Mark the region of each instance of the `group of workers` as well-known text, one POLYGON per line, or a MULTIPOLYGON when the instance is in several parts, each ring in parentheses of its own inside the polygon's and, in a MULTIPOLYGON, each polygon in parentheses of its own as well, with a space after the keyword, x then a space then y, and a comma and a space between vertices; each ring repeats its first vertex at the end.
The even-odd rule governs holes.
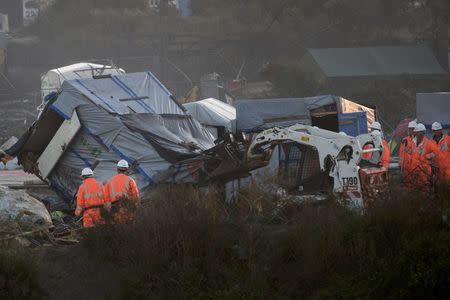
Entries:
POLYGON ((94 173, 92 169, 88 168, 83 169, 81 175, 82 181, 77 194, 75 216, 82 216, 83 223, 83 227, 87 228, 108 223, 108 219, 112 223, 121 224, 126 223, 132 220, 134 211, 140 200, 139 191, 135 181, 128 174, 129 166, 128 162, 124 160, 120 160, 117 165, 117 174, 107 181, 106 185, 94 178, 94 173))
POLYGON ((446 185, 450 184, 450 135, 444 134, 442 125, 438 122, 432 123, 432 129, 433 135, 431 139, 426 137, 426 128, 423 124, 412 121, 408 125, 408 136, 403 139, 400 147, 399 158, 399 165, 401 169, 403 178, 403 183, 406 188, 417 189, 427 192, 431 191, 432 187, 446 185))
MULTIPOLYGON (((433 187, 450 184, 450 135, 444 134, 442 125, 438 122, 432 123, 432 129, 433 135, 431 139, 426 137, 426 128, 424 124, 411 121, 408 125, 408 134, 401 142, 399 153, 399 166, 402 172, 403 184, 407 189, 417 189, 426 192, 430 192, 433 187)), ((388 170, 390 161, 390 151, 388 142, 382 137, 382 144, 383 148, 380 159, 380 165, 388 170)), ((380 122, 373 122, 369 128, 372 131, 378 131, 382 133, 380 122)), ((361 156, 367 160, 371 159, 373 153, 365 153, 361 156)), ((366 145, 364 149, 370 148, 370 145, 366 145)))

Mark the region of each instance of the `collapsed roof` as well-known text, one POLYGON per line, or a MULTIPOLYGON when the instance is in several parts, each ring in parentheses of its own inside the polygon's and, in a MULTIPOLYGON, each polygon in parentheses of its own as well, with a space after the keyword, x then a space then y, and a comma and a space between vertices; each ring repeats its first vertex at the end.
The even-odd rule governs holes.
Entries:
POLYGON ((59 94, 48 101, 42 114, 25 135, 9 150, 11 155, 17 155, 25 170, 33 173, 48 181, 52 187, 67 199, 73 199, 80 182, 79 175, 81 170, 86 167, 94 168, 97 179, 106 182, 116 171, 116 162, 121 159, 127 160, 132 166, 132 175, 136 180, 140 189, 163 181, 180 182, 193 182, 197 179, 196 168, 191 165, 176 163, 197 157, 204 151, 214 147, 214 137, 194 119, 186 113, 184 108, 177 103, 171 94, 151 72, 106 76, 95 79, 78 79, 65 81, 59 94))

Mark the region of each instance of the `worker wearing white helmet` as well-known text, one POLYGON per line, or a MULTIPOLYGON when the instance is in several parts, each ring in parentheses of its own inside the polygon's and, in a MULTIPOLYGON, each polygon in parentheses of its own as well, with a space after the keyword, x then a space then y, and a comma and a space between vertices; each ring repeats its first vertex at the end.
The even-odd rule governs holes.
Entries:
POLYGON ((438 122, 434 122, 432 125, 433 139, 438 145, 440 141, 443 137, 443 129, 442 125, 438 122))
POLYGON ((84 168, 81 173, 81 177, 83 182, 80 186, 77 193, 77 204, 75 214, 77 216, 83 215, 83 227, 87 228, 92 227, 99 224, 104 224, 104 221, 101 215, 101 209, 105 203, 104 192, 104 188, 102 183, 97 181, 94 177, 94 173, 92 169, 88 168, 84 168))
POLYGON ((411 167, 413 150, 415 146, 414 137, 414 130, 417 125, 416 121, 413 120, 408 123, 407 136, 402 139, 399 151, 399 166, 401 170, 402 174, 403 183, 405 187, 412 188, 412 169, 411 167))
POLYGON ((430 192, 432 185, 432 167, 435 163, 435 160, 438 154, 438 148, 435 142, 429 139, 425 136, 426 128, 424 124, 418 123, 414 129, 415 141, 415 146, 413 150, 412 157, 412 161, 411 166, 413 174, 413 187, 421 190, 425 192, 430 192))
POLYGON ((125 160, 120 160, 117 164, 117 174, 108 181, 106 185, 106 200, 109 204, 111 208, 114 222, 119 223, 125 223, 131 221, 134 209, 140 200, 139 191, 136 182, 127 174, 129 170, 129 163, 125 160))
MULTIPOLYGON (((382 166, 387 169, 389 168, 390 158, 390 150, 388 142, 383 138, 382 139, 382 144, 383 148, 380 160, 381 167, 382 166)), ((379 122, 375 121, 371 124, 370 124, 369 128, 371 132, 378 132, 382 135, 382 130, 381 125, 379 122)), ((372 157, 373 153, 366 153, 362 155, 363 159, 368 160, 372 159, 372 157)), ((365 150, 372 148, 374 146, 371 144, 367 144, 362 148, 365 150)))
POLYGON ((448 185, 450 184, 450 137, 448 134, 444 134, 442 125, 438 122, 434 122, 432 125, 433 136, 433 140, 435 141, 438 146, 439 152, 436 163, 438 168, 438 180, 439 184, 443 184, 448 185))
POLYGON ((373 130, 377 130, 381 132, 382 131, 381 128, 381 124, 379 122, 375 121, 368 127, 373 130))

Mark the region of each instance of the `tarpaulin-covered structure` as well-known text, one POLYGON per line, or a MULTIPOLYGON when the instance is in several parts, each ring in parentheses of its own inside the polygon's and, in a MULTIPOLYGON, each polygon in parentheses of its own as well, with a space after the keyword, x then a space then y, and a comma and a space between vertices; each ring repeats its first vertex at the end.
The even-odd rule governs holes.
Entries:
POLYGON ((133 175, 140 189, 161 182, 194 182, 197 178, 198 164, 179 163, 200 156, 203 151, 214 147, 214 138, 200 123, 187 114, 184 108, 176 102, 171 94, 151 72, 104 76, 96 79, 90 78, 65 81, 59 94, 48 101, 40 117, 18 143, 9 150, 10 155, 18 155, 19 161, 27 171, 37 174, 67 199, 72 199, 80 183, 80 171, 86 167, 92 167, 97 178, 105 183, 116 171, 117 160, 124 159, 130 163, 133 175))
POLYGON ((298 123, 315 126, 325 129, 337 132, 342 131, 350 135, 355 136, 367 132, 368 125, 376 119, 375 109, 367 107, 352 101, 333 95, 324 95, 315 97, 297 98, 267 99, 244 99, 236 101, 237 118, 236 127, 237 131, 254 132, 258 132, 262 130, 276 126, 290 126, 298 123))
POLYGON ((191 115, 203 125, 207 127, 216 138, 217 136, 217 128, 222 127, 228 132, 233 132, 234 130, 236 119, 236 108, 228 104, 216 99, 212 98, 202 100, 198 101, 184 104, 183 105, 187 110, 190 115, 191 115))

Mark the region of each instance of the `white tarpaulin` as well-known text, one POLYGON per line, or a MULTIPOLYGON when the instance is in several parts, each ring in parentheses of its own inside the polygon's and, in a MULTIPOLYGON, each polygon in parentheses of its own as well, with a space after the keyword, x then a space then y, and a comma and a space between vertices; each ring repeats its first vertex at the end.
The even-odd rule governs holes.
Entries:
POLYGON ((73 80, 85 78, 92 78, 93 76, 106 75, 120 75, 125 73, 125 71, 121 69, 109 66, 91 63, 79 63, 71 65, 62 67, 50 70, 42 76, 41 81, 41 96, 44 101, 45 96, 53 92, 57 92, 61 88, 63 83, 68 80, 73 80))
POLYGON ((200 101, 183 104, 183 106, 187 109, 188 113, 194 117, 198 121, 202 124, 208 126, 218 127, 220 126, 225 127, 227 131, 232 132, 235 125, 236 119, 236 108, 219 100, 212 98, 208 98, 200 101))

